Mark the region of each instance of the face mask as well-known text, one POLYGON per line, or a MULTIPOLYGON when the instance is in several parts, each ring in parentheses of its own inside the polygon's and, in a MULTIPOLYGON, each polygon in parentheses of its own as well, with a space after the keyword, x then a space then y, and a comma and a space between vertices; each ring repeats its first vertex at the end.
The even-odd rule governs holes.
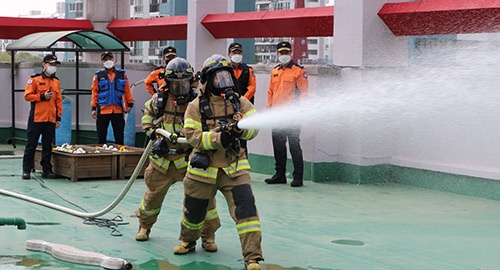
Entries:
POLYGON ((286 64, 290 62, 291 58, 291 56, 289 55, 282 55, 280 56, 279 57, 279 62, 283 64, 286 64))
POLYGON ((110 69, 113 68, 114 64, 115 63, 111 60, 108 60, 103 63, 103 64, 106 69, 110 69))
POLYGON ((46 69, 46 73, 50 75, 54 74, 57 71, 57 67, 55 66, 48 65, 46 69))
POLYGON ((233 54, 235 55, 231 56, 231 61, 235 63, 240 63, 242 60, 243 56, 240 54, 233 54))

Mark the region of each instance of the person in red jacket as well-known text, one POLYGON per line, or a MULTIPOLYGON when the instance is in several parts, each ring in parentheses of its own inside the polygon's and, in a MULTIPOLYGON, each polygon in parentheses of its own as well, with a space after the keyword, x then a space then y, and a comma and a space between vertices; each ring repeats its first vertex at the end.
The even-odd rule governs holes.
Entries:
POLYGON ((101 62, 105 68, 96 72, 93 78, 91 89, 92 95, 91 105, 92 109, 91 115, 96 121, 96 126, 98 138, 98 144, 106 144, 107 132, 110 121, 113 129, 115 144, 124 145, 124 130, 125 126, 124 113, 128 113, 134 104, 133 96, 130 89, 130 85, 125 70, 114 67, 114 58, 112 53, 108 51, 101 54, 101 62))
POLYGON ((171 60, 177 57, 176 51, 175 47, 170 46, 163 49, 163 60, 165 61, 165 65, 161 66, 158 67, 153 70, 144 81, 145 86, 147 91, 152 95, 157 92, 163 91, 161 87, 165 82, 164 78, 161 78, 160 74, 164 74, 165 70, 165 68, 171 60), (154 84, 156 84, 157 88, 155 90, 154 84))
POLYGON ((52 149, 52 143, 55 138, 55 129, 60 127, 62 112, 62 95, 60 87, 60 81, 55 75, 57 68, 57 64, 60 64, 55 55, 46 55, 42 61, 43 71, 39 73, 33 74, 27 82, 24 94, 25 101, 31 102, 31 107, 27 127, 27 144, 24 151, 22 179, 31 179, 30 174, 34 167, 34 159, 36 148, 40 135, 42 136, 42 155, 40 164, 43 170, 42 176, 46 178, 57 178, 52 169, 51 159, 52 149))

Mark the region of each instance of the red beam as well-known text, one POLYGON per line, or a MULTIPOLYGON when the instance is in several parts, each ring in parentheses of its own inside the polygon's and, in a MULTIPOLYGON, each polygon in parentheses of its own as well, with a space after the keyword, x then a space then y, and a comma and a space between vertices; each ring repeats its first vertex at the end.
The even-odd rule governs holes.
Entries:
POLYGON ((133 41, 156 40, 187 40, 187 15, 182 16, 176 16, 156 18, 131 19, 125 20, 114 20, 106 27, 117 37, 123 41, 133 41))
POLYGON ((429 0, 420 2, 390 3, 386 3, 377 14, 385 23, 395 36, 400 36, 434 35, 439 34, 458 34, 500 32, 500 0, 429 0))
POLYGON ((8 17, 0 17, 0 39, 18 39, 22 37, 33 33, 51 31, 83 30, 93 30, 94 28, 90 21, 88 20, 61 19, 47 18, 30 18, 8 17))
POLYGON ((305 37, 328 36, 333 36, 333 16, 334 11, 333 6, 325 6, 327 7, 307 8, 303 8, 284 10, 265 11, 253 12, 243 12, 220 14, 208 14, 201 22, 204 27, 216 38, 245 38, 268 37, 291 37, 298 36, 305 37))

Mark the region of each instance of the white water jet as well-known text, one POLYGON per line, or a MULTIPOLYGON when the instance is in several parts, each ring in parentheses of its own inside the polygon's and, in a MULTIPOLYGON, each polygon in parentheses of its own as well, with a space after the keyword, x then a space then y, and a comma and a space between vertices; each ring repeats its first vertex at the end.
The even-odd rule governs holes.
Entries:
MULTIPOLYGON (((500 141, 497 137, 500 132, 500 50, 495 42, 460 42, 444 44, 436 50, 425 48, 412 59, 409 67, 387 68, 342 68, 340 75, 318 77, 317 82, 310 90, 308 99, 298 104, 293 104, 271 109, 259 109, 256 115, 242 119, 237 126, 244 128, 270 129, 275 126, 284 128, 301 124, 305 158, 311 161, 356 162, 344 156, 358 155, 362 158, 382 157, 389 162, 395 158, 406 158, 429 164, 448 164, 465 167, 470 166, 491 171, 498 166, 497 162, 500 158, 500 141), (325 151, 325 155, 317 154, 325 151)), ((262 139, 259 143, 270 141, 270 137, 262 139)))

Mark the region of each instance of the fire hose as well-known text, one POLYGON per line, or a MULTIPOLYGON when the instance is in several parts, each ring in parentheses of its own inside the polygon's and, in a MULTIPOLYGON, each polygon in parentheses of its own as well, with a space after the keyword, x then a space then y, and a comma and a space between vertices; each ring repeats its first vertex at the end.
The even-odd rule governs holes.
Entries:
MULTIPOLYGON (((147 145, 141 157, 130 178, 116 199, 112 203, 102 210, 90 213, 78 211, 38 199, 21 194, 1 189, 0 190, 0 194, 6 195, 24 200, 44 206, 75 216, 84 218, 89 217, 98 217, 103 215, 107 213, 113 209, 123 198, 129 190, 139 174, 145 162, 148 157, 151 150, 152 142, 151 140, 147 145)), ((176 136, 165 130, 157 128, 155 132, 169 139, 176 136)), ((187 143, 187 140, 182 137, 175 140, 179 143, 187 143)))
MULTIPOLYGON (((58 259, 70 262, 104 267, 108 269, 132 269, 132 265, 123 259, 109 257, 99 253, 85 251, 69 246, 46 242, 42 240, 27 240, 26 247, 28 250, 41 251, 48 253, 58 259)), ((147 145, 130 178, 116 199, 109 205, 105 208, 99 211, 91 213, 81 212, 48 202, 21 194, 1 189, 0 194, 9 196, 21 199, 44 206, 66 213, 79 217, 96 217, 104 215, 113 209, 123 198, 130 189, 133 183, 136 179, 151 151, 152 140, 147 145)), ((23 219, 17 218, 14 219, 0 218, 0 225, 17 225, 19 229, 26 229, 26 223, 23 219)), ((187 143, 186 138, 179 138, 174 134, 162 129, 156 129, 155 132, 160 135, 180 143, 187 143)))

